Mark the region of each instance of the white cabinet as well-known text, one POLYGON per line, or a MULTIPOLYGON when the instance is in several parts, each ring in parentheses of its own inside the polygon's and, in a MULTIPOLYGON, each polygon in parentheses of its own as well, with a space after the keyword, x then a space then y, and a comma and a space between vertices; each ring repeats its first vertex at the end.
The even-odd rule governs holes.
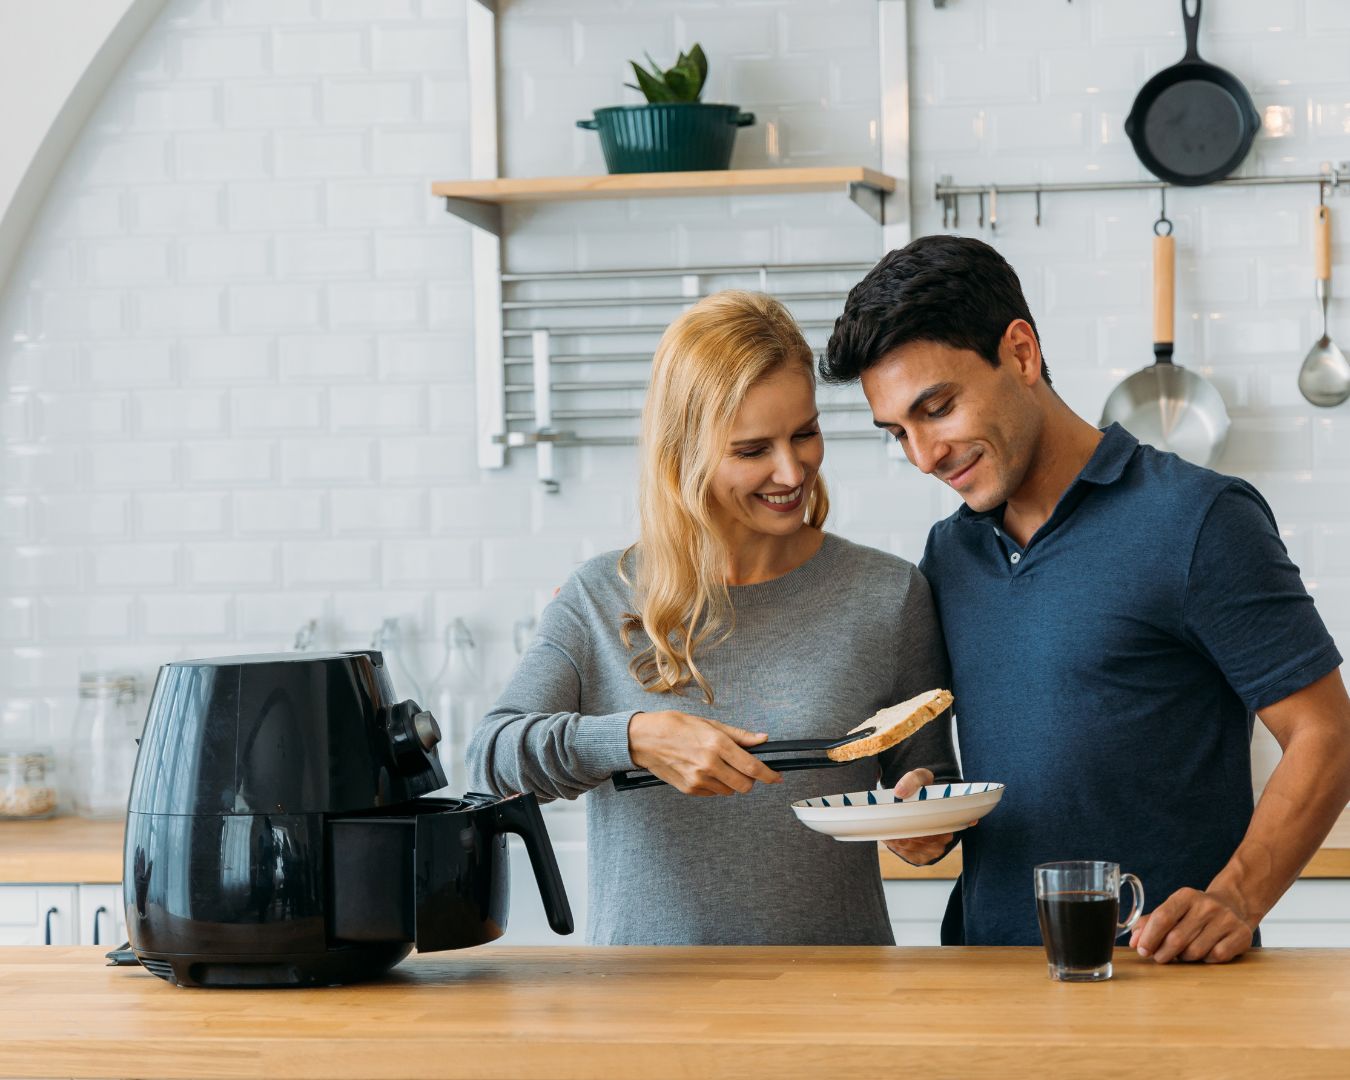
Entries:
POLYGON ((0 945, 71 945, 78 941, 78 887, 74 885, 0 885, 0 945))
MULTIPOLYGON (((1263 945, 1267 947, 1350 947, 1350 880, 1305 878, 1297 881, 1267 916, 1261 927, 1263 945)), ((885 882, 886 897, 897 945, 938 945, 941 920, 953 883, 949 881, 896 880, 885 882)), ((1149 909, 1162 899, 1152 898, 1149 909)))
MULTIPOLYGON (((97 945, 111 949, 127 940, 121 885, 0 885, 0 945, 97 945)), ((561 938, 549 928, 524 846, 514 837, 510 843, 511 901, 507 933, 499 942, 504 945, 575 944, 585 940, 587 867, 584 841, 568 838, 553 844, 576 924, 576 934, 561 938)), ((1350 947, 1350 879, 1300 879, 1262 923, 1263 944, 1269 947, 1350 947)), ((953 882, 943 880, 894 880, 883 883, 896 943, 903 946, 939 945, 941 919, 953 882)))
POLYGON ((79 885, 79 944, 90 945, 99 945, 109 949, 120 946, 127 938, 121 885, 79 885))
POLYGON ((902 946, 936 946, 940 944, 940 930, 942 919, 954 882, 950 880, 886 880, 884 884, 885 896, 896 944, 902 946))
POLYGON ((84 885, 70 884, 14 885, 0 885, 0 945, 99 945, 112 949, 126 941, 125 920, 122 906, 120 885, 84 885))
POLYGON ((1271 947, 1350 947, 1350 880, 1334 879, 1300 879, 1273 908, 1262 924, 1263 945, 1271 947))

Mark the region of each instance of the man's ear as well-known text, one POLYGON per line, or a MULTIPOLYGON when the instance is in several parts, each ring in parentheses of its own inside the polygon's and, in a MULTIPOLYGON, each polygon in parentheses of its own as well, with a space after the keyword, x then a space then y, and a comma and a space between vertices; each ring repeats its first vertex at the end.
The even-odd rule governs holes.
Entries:
POLYGON ((1025 385, 1030 386, 1041 380, 1042 355, 1035 332, 1026 320, 1014 319, 1006 328, 999 347, 1001 362, 1010 366, 1025 385))

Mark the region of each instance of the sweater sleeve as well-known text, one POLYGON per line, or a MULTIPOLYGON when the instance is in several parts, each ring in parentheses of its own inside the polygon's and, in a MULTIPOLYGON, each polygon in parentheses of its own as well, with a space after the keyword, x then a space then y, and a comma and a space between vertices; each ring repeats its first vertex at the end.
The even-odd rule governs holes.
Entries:
MULTIPOLYGON (((941 628, 929 585, 921 572, 914 568, 897 616, 900 642, 893 700, 898 703, 931 689, 945 688, 950 686, 950 667, 941 628)), ((952 739, 952 713, 949 709, 894 748, 879 755, 882 784, 890 788, 908 771, 920 767, 932 770, 936 783, 960 780, 961 774, 952 739)))
POLYGON ((581 713, 582 675, 589 650, 587 626, 578 611, 579 589, 574 578, 544 610, 536 637, 492 710, 479 723, 466 749, 467 767, 472 786, 499 796, 523 792, 533 793, 542 801, 574 799, 607 780, 613 772, 635 768, 628 751, 628 722, 637 709, 597 716, 581 713))

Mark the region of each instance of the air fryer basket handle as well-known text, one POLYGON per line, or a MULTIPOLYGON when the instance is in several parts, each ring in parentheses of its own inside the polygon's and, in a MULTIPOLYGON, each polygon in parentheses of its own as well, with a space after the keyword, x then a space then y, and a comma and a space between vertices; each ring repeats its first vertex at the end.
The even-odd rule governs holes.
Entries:
POLYGON ((497 832, 513 833, 521 837, 525 844, 551 928, 560 935, 572 934, 574 927, 573 917, 544 820, 534 795, 527 793, 508 797, 494 805, 497 832))

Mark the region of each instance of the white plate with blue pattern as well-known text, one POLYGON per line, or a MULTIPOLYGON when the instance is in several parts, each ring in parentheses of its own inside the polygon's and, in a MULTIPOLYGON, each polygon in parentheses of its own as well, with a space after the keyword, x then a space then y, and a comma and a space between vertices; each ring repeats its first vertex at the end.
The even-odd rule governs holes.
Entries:
POLYGON ((996 806, 1003 794, 1004 784, 989 782, 960 782, 929 785, 903 800, 897 799, 893 790, 860 791, 822 796, 792 803, 791 808, 801 822, 809 828, 843 841, 872 841, 913 838, 959 831, 981 818, 996 806))

